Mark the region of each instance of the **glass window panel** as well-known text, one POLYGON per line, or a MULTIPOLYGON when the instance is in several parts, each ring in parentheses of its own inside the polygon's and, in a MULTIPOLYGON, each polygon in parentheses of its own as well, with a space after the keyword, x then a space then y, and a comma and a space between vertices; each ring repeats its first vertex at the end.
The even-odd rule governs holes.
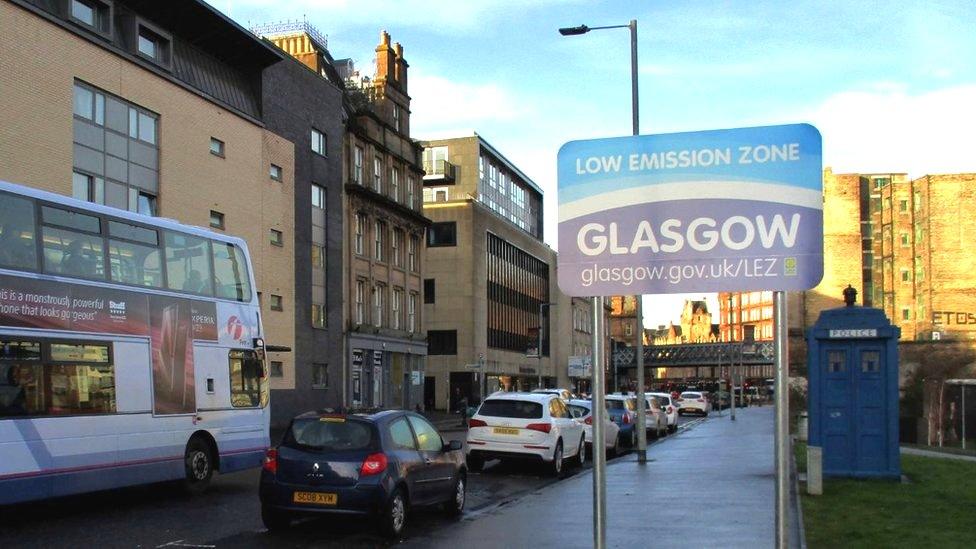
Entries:
POLYGON ((88 201, 89 199, 89 192, 91 184, 91 176, 73 171, 72 184, 73 197, 79 200, 88 201))
POLYGON ((166 271, 168 287, 174 290, 180 290, 205 295, 213 295, 210 265, 211 257, 208 240, 188 235, 166 231, 165 235, 166 257, 166 271))
POLYGON ((71 16, 79 21, 92 26, 95 26, 95 11, 92 6, 84 2, 77 0, 72 0, 71 7, 71 16))
POLYGON ((417 450, 417 446, 412 433, 408 424, 404 418, 400 418, 391 423, 389 429, 391 439, 394 445, 398 449, 417 450))
POLYGON ((862 372, 869 373, 876 373, 880 371, 880 353, 876 351, 862 351, 861 355, 861 359, 862 372))
POLYGON ((58 362, 86 362, 109 363, 109 347, 105 345, 52 343, 50 347, 51 360, 58 362))
POLYGON ((842 351, 832 351, 828 353, 828 372, 833 373, 840 373, 846 371, 846 352, 842 351))
POLYGON ((138 138, 138 112, 136 109, 129 107, 129 137, 134 138, 138 138))
POLYGON ((230 375, 231 403, 233 407, 256 407, 263 404, 264 393, 261 381, 264 376, 263 365, 254 352, 250 351, 230 351, 229 356, 230 375))
POLYGON ((28 199, 7 194, 0 192, 0 266, 15 268, 36 270, 37 266, 35 240, 34 213, 34 202, 28 199))
POLYGON ((43 243, 44 271, 51 273, 88 278, 105 278, 103 257, 104 251, 104 242, 101 237, 80 233, 73 231, 48 227, 43 227, 43 243))
POLYGON ((152 144, 156 144, 156 120, 152 117, 144 113, 139 112, 138 115, 139 122, 138 137, 141 140, 152 144))
POLYGON ((157 248, 123 241, 109 240, 109 252, 110 274, 112 280, 128 284, 158 288, 163 287, 163 280, 161 262, 161 251, 157 248))
MULTIPOLYGON (((19 361, 39 361, 41 358, 40 343, 31 341, 9 340, 0 340, 0 362, 19 361)), ((0 383, 5 378, 0 375, 0 383)))
POLYGON ((114 413, 116 409, 114 369, 111 365, 83 365, 54 364, 43 367, 45 394, 50 397, 43 413, 47 415, 74 415, 114 413))
POLYGON ((99 93, 95 93, 95 115, 94 120, 96 124, 100 125, 104 125, 105 103, 105 96, 99 93))
POLYGON ((140 193, 137 200, 137 213, 144 215, 152 216, 156 216, 156 198, 150 194, 140 193))
POLYGON ((141 31, 138 38, 138 51, 143 54, 154 59, 157 57, 157 41, 142 32, 141 31))
POLYGON ((407 416, 409 421, 415 432, 418 442, 421 451, 438 452, 442 451, 444 443, 442 438, 435 428, 425 420, 414 416, 407 416))
POLYGON ((217 297, 245 302, 251 300, 251 290, 248 272, 243 252, 237 247, 232 244, 219 242, 212 242, 217 297))
POLYGON ((42 218, 43 222, 69 228, 90 232, 99 233, 101 224, 98 217, 52 207, 42 206, 42 218))
POLYGON ((93 93, 91 90, 75 84, 74 89, 74 97, 73 101, 74 107, 74 114, 90 120, 93 118, 93 93))
POLYGON ((131 240, 154 246, 158 244, 158 235, 155 230, 115 221, 109 221, 109 232, 110 236, 131 240))

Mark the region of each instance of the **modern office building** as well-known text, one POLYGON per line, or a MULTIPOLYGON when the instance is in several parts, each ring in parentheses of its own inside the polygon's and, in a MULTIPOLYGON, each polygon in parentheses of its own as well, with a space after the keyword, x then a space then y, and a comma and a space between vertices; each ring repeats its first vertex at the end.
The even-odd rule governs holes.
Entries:
POLYGON ((542 189, 482 137, 477 135, 422 142, 425 173, 423 184, 424 214, 433 221, 427 232, 427 267, 424 282, 424 314, 429 344, 424 399, 439 409, 453 408, 461 396, 471 402, 480 399, 482 391, 533 389, 539 385, 540 376, 544 385, 569 384, 567 376, 569 345, 562 342, 553 349, 550 317, 554 314, 569 314, 570 300, 560 298, 556 283, 556 253, 543 242, 542 189), (560 360, 559 353, 564 351, 567 358, 560 360))
POLYGON ((424 406, 424 373, 428 348, 423 309, 425 260, 424 239, 429 222, 423 209, 421 146, 410 137, 410 97, 408 93, 408 66, 400 43, 392 43, 387 32, 381 32, 376 51, 375 74, 371 77, 360 77, 350 59, 338 61, 337 65, 346 84, 349 116, 343 147, 343 168, 345 228, 343 281, 347 298, 343 312, 343 325, 346 333, 344 361, 349 374, 345 402, 351 405, 415 408, 424 406))
POLYGON ((285 59, 263 70, 261 90, 262 119, 268 129, 294 143, 294 166, 292 172, 294 229, 281 237, 280 247, 290 249, 294 259, 292 277, 295 290, 289 319, 296 330, 292 366, 275 371, 273 421, 279 425, 302 411, 336 406, 344 402, 343 385, 349 380, 343 359, 343 274, 346 261, 343 252, 343 138, 345 131, 344 85, 329 53, 325 37, 304 21, 256 26, 251 31, 268 40, 284 54, 285 59))
MULTIPOLYGON (((11 181, 120 208, 166 217, 242 237, 248 242, 260 293, 268 344, 295 347, 295 308, 294 247, 287 245, 295 231, 295 144, 265 127, 262 94, 262 71, 282 61, 282 54, 201 1, 161 3, 114 0, 44 1, 2 0, 0 6, 0 178, 11 181)), ((293 382, 283 373, 293 371, 293 353, 270 353, 273 370, 272 387, 286 387, 293 382)))

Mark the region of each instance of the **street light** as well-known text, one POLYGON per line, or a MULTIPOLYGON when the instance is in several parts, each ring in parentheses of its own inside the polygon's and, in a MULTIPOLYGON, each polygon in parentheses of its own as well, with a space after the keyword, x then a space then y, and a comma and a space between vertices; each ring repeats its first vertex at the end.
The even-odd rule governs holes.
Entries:
MULTIPOLYGON (((631 45, 632 120, 632 132, 634 136, 639 135, 638 88, 637 67, 637 21, 632 19, 628 25, 619 25, 592 27, 584 25, 560 28, 559 33, 564 36, 582 35, 594 30, 625 28, 630 29, 631 45)), ((594 461, 594 548, 604 549, 606 541, 606 527, 605 454, 601 452, 593 452, 594 461)), ((603 418, 606 413, 604 406, 604 375, 597 376, 595 367, 592 386, 594 415, 593 430, 593 440, 603 440, 603 418)), ((638 404, 643 397, 644 385, 643 336, 643 322, 641 296, 637 295, 636 300, 637 346, 638 404)), ((594 321, 594 364, 597 365, 598 350, 602 352, 603 338, 602 330, 603 296, 593 297, 594 321)), ((638 442, 638 462, 642 464, 646 463, 646 445, 645 414, 637 413, 638 442)))
POLYGON ((542 363, 544 334, 543 327, 543 309, 555 305, 555 303, 549 302, 539 304, 539 312, 538 316, 539 322, 539 339, 537 355, 538 354, 538 388, 540 389, 544 388, 543 386, 542 363))

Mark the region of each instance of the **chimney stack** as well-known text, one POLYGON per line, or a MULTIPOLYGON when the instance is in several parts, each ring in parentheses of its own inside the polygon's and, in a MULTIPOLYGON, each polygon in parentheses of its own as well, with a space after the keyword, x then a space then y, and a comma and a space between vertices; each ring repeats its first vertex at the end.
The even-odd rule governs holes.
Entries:
POLYGON ((380 42, 376 49, 376 72, 375 79, 390 82, 396 82, 396 56, 390 44, 390 36, 384 29, 380 34, 380 42))

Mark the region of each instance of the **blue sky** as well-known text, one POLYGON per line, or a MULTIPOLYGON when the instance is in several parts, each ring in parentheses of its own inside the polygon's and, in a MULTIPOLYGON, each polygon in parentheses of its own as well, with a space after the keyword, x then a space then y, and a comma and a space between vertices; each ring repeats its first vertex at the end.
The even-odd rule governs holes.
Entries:
MULTIPOLYGON (((329 50, 335 58, 352 57, 363 72, 370 72, 379 32, 385 29, 402 45, 409 65, 413 137, 422 139, 477 131, 546 190, 547 242, 556 248, 556 153, 563 142, 631 134, 629 30, 601 30, 580 36, 562 37, 558 27, 618 25, 638 19, 640 128, 643 134, 803 122, 815 124, 824 136, 824 163, 836 172, 908 172, 911 176, 976 170, 973 135, 976 124, 976 3, 971 0, 932 1, 731 1, 453 0, 439 1, 395 0, 213 0, 213 4, 244 26, 304 17, 329 38, 329 50)), ((646 299, 647 325, 657 325, 679 317, 682 295, 646 299)))

